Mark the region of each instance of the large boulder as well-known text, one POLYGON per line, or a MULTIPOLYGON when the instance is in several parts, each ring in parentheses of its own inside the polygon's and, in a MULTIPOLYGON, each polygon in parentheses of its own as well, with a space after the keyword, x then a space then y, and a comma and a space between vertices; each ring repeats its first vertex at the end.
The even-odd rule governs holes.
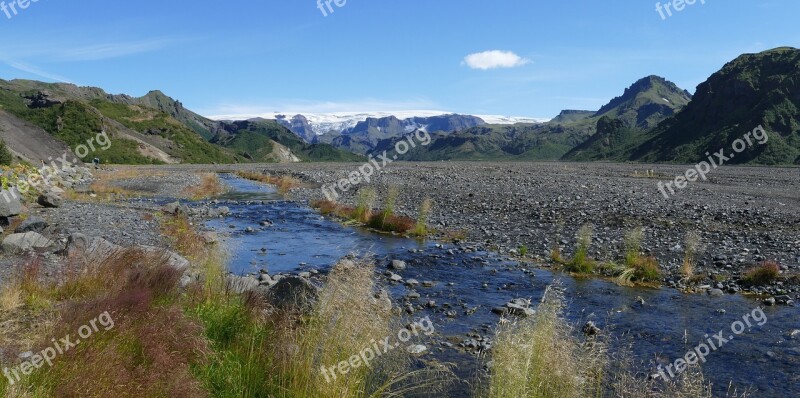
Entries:
POLYGON ((69 236, 65 250, 68 257, 81 257, 106 258, 124 249, 120 246, 112 243, 102 238, 96 237, 89 237, 83 234, 76 233, 69 236))
POLYGON ((53 192, 49 192, 42 194, 38 197, 37 202, 40 205, 46 208, 57 208, 61 206, 63 201, 60 197, 53 192))
POLYGON ((16 189, 12 188, 11 190, 4 190, 0 191, 0 217, 9 217, 16 216, 22 213, 23 207, 21 200, 20 201, 21 195, 16 189))
POLYGON ((20 233, 7 236, 2 243, 2 247, 5 252, 14 253, 20 253, 38 249, 45 249, 52 246, 55 243, 37 232, 28 232, 26 233, 20 233))
POLYGON ((280 309, 307 312, 311 310, 319 295, 320 289, 315 286, 307 279, 297 276, 288 276, 281 279, 275 284, 265 291, 265 295, 269 303, 280 309))
POLYGON ((47 222, 39 217, 31 216, 20 224, 14 231, 16 233, 37 232, 41 232, 49 226, 47 222))

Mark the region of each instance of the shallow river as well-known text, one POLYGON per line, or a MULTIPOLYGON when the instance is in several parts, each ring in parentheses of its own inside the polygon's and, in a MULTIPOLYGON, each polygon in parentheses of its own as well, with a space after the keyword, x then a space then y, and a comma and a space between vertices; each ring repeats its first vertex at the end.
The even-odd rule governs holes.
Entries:
MULTIPOLYGON (((494 253, 481 251, 467 252, 455 245, 396 238, 342 225, 324 218, 311 209, 283 200, 273 188, 224 174, 222 178, 234 191, 220 200, 232 210, 228 218, 207 222, 208 227, 231 234, 231 272, 244 274, 266 269, 272 274, 315 269, 324 272, 340 258, 351 253, 373 253, 382 272, 388 259, 405 260, 409 268, 398 273, 404 278, 436 282, 433 288, 415 288, 422 296, 418 302, 436 301, 438 308, 414 314, 414 318, 430 315, 436 329, 435 340, 421 342, 429 347, 429 357, 458 364, 457 374, 465 381, 473 382, 485 359, 440 345, 444 340, 459 344, 471 331, 490 338, 499 317, 490 310, 516 298, 540 299, 546 287, 558 278, 565 285, 568 304, 567 317, 580 326, 590 319, 613 336, 612 352, 626 346, 634 359, 650 365, 656 359, 665 365, 686 354, 689 349, 722 330, 728 343, 707 355, 703 369, 707 378, 715 384, 716 395, 724 394, 729 382, 740 388, 750 387, 756 397, 791 397, 800 395, 800 332, 792 339, 789 334, 800 327, 800 310, 795 307, 769 307, 763 309, 765 317, 762 327, 751 317, 752 326, 734 337, 730 327, 759 306, 761 302, 738 295, 719 297, 688 295, 669 289, 643 289, 620 287, 607 281, 590 279, 580 280, 561 274, 540 270, 523 271, 527 268, 494 253), (445 316, 445 303, 459 314, 453 320, 445 316), (474 315, 464 315, 464 309, 477 307, 474 315), (274 224, 263 229, 259 223, 268 220, 274 224), (637 303, 638 298, 644 299, 644 305, 637 303), (249 226, 254 232, 245 232, 249 226)), ((457 383, 447 396, 467 395, 467 383, 457 383)), ((396 285, 390 289, 396 299, 408 294, 407 287, 396 285)), ((646 374, 655 370, 650 366, 635 367, 646 374)))

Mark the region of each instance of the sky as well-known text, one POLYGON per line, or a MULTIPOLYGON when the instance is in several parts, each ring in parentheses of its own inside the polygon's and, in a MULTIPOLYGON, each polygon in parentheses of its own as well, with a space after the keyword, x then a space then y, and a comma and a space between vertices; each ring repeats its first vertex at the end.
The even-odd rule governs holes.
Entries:
POLYGON ((441 0, 340 0, 319 6, 317 0, 193 1, 4 0, 7 14, 0 5, 0 78, 68 82, 136 96, 158 89, 202 115, 274 112, 329 112, 437 110, 467 114, 484 114, 552 118, 563 109, 598 109, 638 79, 655 73, 694 93, 698 84, 738 55, 784 46, 800 47, 800 31, 797 26, 800 4, 797 0, 700 0, 677 11, 670 1, 661 1, 662 11, 656 11, 656 1, 501 0, 487 1, 441 0))

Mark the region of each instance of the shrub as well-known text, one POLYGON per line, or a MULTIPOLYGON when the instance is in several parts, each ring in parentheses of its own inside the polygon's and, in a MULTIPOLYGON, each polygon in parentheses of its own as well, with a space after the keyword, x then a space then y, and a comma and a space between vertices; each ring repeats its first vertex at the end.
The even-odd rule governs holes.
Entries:
POLYGON ((523 245, 521 245, 518 249, 519 256, 521 257, 525 257, 527 254, 529 250, 527 246, 523 245))
POLYGON ((686 234, 685 241, 685 250, 683 262, 681 268, 681 273, 685 278, 690 279, 694 276, 694 263, 700 241, 699 235, 695 231, 691 231, 686 234))
POLYGON ((391 215, 387 217, 383 212, 376 214, 371 217, 367 225, 371 227, 382 231, 393 232, 401 234, 404 234, 413 229, 415 225, 415 223, 413 219, 403 216, 391 215))
POLYGON ((743 283, 748 286, 753 286, 768 285, 775 281, 780 276, 780 267, 778 263, 773 261, 765 261, 758 266, 747 271, 742 278, 743 283))

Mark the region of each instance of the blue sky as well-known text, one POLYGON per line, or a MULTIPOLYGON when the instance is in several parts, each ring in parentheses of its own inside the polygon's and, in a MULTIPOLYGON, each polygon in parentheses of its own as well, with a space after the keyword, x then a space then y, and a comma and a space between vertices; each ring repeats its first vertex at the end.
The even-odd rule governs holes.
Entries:
MULTIPOLYGON (((650 74, 661 75, 694 93, 695 86, 737 55, 782 46, 800 47, 800 31, 797 26, 800 4, 797 0, 706 0, 687 7, 664 20, 655 9, 655 1, 579 1, 347 0, 345 5, 324 17, 315 0, 217 1, 108 1, 92 0, 70 1, 40 0, 9 18, 0 10, 0 78, 22 78, 99 86, 110 92, 139 96, 157 88, 204 115, 282 111, 330 112, 426 109, 478 114, 553 117, 562 109, 597 109, 636 80, 650 74), (507 68, 475 69, 464 57, 488 51, 504 51, 507 68)), ((490 54, 475 66, 490 66, 499 56, 490 54)))

